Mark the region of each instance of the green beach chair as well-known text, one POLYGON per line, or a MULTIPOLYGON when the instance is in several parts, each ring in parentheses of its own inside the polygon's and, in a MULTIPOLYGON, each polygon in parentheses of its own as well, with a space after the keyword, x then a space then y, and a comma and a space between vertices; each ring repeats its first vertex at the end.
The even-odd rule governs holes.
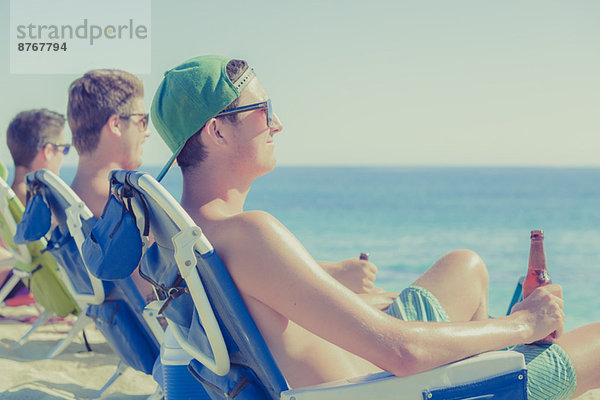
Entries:
MULTIPOLYGON (((14 225, 14 219, 10 211, 8 197, 14 197, 12 191, 5 182, 8 174, 6 167, 0 161, 0 177, 2 181, 0 199, 0 237, 4 243, 2 249, 4 256, 0 261, 0 266, 8 266, 13 267, 17 262, 21 264, 31 264, 31 256, 27 247, 23 245, 15 245, 12 239, 12 232, 15 230, 10 228, 14 225)), ((0 290, 0 304, 2 304, 9 294, 23 278, 28 278, 30 274, 28 272, 17 269, 12 269, 12 275, 6 281, 0 290)))
POLYGON ((41 253, 46 246, 38 240, 27 245, 16 245, 13 240, 17 224, 21 219, 24 211, 24 207, 6 182, 6 168, 0 162, 0 171, 1 175, 0 184, 0 235, 7 249, 13 257, 2 260, 2 265, 13 265, 13 274, 0 293, 0 302, 21 279, 27 286, 38 304, 43 307, 43 312, 27 333, 17 341, 17 345, 23 344, 29 336, 33 332, 53 315, 64 317, 70 314, 79 314, 79 308, 57 274, 58 265, 50 253, 41 253))

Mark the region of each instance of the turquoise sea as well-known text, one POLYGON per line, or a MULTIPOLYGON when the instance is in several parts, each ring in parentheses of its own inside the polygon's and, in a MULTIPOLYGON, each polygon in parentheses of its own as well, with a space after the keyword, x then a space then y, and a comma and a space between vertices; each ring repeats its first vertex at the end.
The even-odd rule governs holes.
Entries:
MULTIPOLYGON (((380 167, 277 167, 274 171, 256 181, 247 199, 247 209, 261 209, 269 212, 283 222, 300 240, 316 259, 333 261, 355 256, 367 251, 379 269, 376 284, 388 290, 397 290, 408 285, 443 254, 454 249, 467 248, 476 251, 486 262, 490 275, 490 315, 500 316, 505 313, 518 277, 525 274, 528 260, 530 229, 543 229, 549 272, 554 282, 562 284, 564 291, 567 330, 591 321, 600 321, 600 184, 600 168, 584 168, 380 167)), ((181 177, 178 168, 173 168, 162 183, 179 200, 181 177)), ((60 175, 68 182, 72 179, 74 167, 64 167, 60 175)), ((160 168, 141 168, 155 176, 160 168)), ((470 282, 463 282, 466 289, 470 282)))

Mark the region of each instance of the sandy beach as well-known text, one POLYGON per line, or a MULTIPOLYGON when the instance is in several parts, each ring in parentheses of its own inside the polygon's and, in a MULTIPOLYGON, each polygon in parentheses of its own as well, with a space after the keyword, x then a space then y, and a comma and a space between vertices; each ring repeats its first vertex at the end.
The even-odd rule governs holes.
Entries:
MULTIPOLYGON (((92 397, 103 385, 115 371, 118 359, 95 327, 86 328, 86 335, 93 351, 87 351, 81 335, 70 344, 65 351, 54 359, 46 360, 45 356, 53 347, 70 329, 70 320, 62 321, 53 321, 38 329, 23 346, 15 348, 14 343, 30 328, 31 324, 18 321, 30 317, 37 316, 37 310, 32 305, 31 306, 5 307, 0 310, 0 382, 0 400, 61 400, 84 399, 92 397)), ((107 392, 106 400, 140 400, 145 399, 154 392, 157 386, 152 377, 129 368, 107 392)), ((600 389, 585 394, 578 399, 582 400, 600 400, 600 389)))
MULTIPOLYGON (((25 400, 85 399, 94 395, 115 371, 118 360, 96 327, 90 326, 85 330, 92 352, 87 351, 81 335, 68 346, 65 351, 54 359, 46 360, 45 356, 70 329, 70 320, 62 321, 53 321, 38 329, 23 346, 14 348, 15 342, 31 327, 31 323, 22 323, 17 320, 38 315, 34 306, 21 306, 19 307, 5 307, 0 310, 0 349, 0 399, 25 400)), ((139 400, 144 399, 154 392, 157 386, 152 377, 129 368, 124 373, 107 392, 105 399, 112 400, 139 400)))

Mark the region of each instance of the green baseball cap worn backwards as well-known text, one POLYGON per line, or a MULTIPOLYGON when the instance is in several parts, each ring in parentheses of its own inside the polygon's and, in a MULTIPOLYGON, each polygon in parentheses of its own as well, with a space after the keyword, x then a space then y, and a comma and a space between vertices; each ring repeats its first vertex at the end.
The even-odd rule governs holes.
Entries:
POLYGON ((151 119, 159 134, 173 153, 169 160, 157 177, 158 182, 162 179, 185 144, 187 140, 203 127, 207 122, 234 101, 255 75, 250 67, 234 82, 229 79, 226 72, 226 67, 231 58, 214 55, 206 55, 193 58, 166 72, 163 79, 154 96, 151 108, 151 119))

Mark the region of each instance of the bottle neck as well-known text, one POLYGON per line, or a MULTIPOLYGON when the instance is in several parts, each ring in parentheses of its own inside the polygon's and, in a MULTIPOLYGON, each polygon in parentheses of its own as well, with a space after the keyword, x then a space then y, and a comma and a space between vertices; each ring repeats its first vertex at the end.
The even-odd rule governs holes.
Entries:
POLYGON ((544 247, 543 240, 536 239, 532 239, 531 244, 529 258, 529 269, 546 269, 546 259, 544 247))

